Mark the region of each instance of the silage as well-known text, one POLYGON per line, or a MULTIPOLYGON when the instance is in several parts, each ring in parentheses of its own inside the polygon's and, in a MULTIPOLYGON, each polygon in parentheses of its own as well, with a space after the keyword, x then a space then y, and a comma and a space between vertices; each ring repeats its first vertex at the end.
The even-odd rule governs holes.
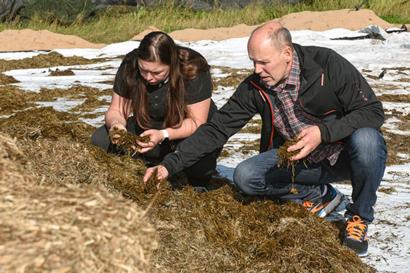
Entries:
MULTIPOLYGON (((32 146, 37 146, 29 140, 17 141, 0 132, 0 272, 155 272, 149 262, 152 252, 157 246, 155 231, 145 217, 145 213, 135 202, 125 199, 115 192, 109 192, 104 186, 97 184, 89 184, 57 183, 45 175, 53 169, 39 166, 37 171, 33 166, 41 162, 31 159, 32 146)), ((74 166, 66 161, 60 164, 69 168, 74 166)), ((56 144, 44 143, 51 147, 58 148, 56 144)), ((77 178, 82 173, 76 172, 77 178)))
POLYGON ((220 73, 224 76, 220 77, 214 77, 213 80, 213 85, 216 89, 218 86, 227 87, 238 86, 246 77, 252 73, 252 70, 248 69, 237 69, 228 67, 216 66, 215 65, 214 69, 220 70, 220 73))
POLYGON ((24 92, 23 92, 17 88, 16 87, 7 85, 8 86, 0 86, 0 116, 6 115, 10 115, 16 112, 16 111, 20 111, 34 105, 34 103, 28 100, 25 96, 24 92))
POLYGON ((49 76, 74 76, 75 74, 72 70, 68 69, 64 70, 61 70, 57 68, 56 70, 51 70, 49 76))
POLYGON ((0 83, 1 85, 5 85, 15 83, 19 82, 14 78, 14 77, 3 74, 5 73, 0 73, 0 83))
POLYGON ((109 96, 113 92, 110 90, 100 90, 96 88, 81 86, 76 86, 66 89, 41 89, 38 93, 34 92, 26 92, 19 89, 18 87, 9 85, 1 86, 0 84, 0 116, 5 115, 11 115, 22 110, 26 110, 33 107, 37 106, 37 103, 44 102, 52 102, 58 99, 62 99, 85 100, 77 106, 73 108, 69 111, 76 116, 76 121, 80 117, 88 117, 102 114, 94 111, 102 107, 108 107, 109 102, 106 101, 103 96, 109 96))
MULTIPOLYGON (((291 186, 290 193, 293 194, 297 194, 298 192, 294 185, 295 183, 295 179, 296 175, 295 170, 296 166, 299 162, 299 160, 291 160, 291 158, 297 155, 300 151, 300 149, 298 150, 292 151, 288 151, 288 147, 295 145, 298 141, 297 139, 293 139, 291 140, 287 140, 284 144, 279 147, 278 151, 278 155, 279 161, 278 159, 277 167, 282 168, 291 169, 292 176, 291 177, 291 186)), ((304 162, 304 160, 301 161, 304 162)))
MULTIPOLYGON (((108 103, 97 99, 102 95, 109 95, 111 90, 100 91, 92 88, 80 86, 67 89, 42 90, 38 93, 25 93, 11 86, 0 86, 0 115, 12 115, 0 118, 0 131, 17 138, 0 147, 2 152, 7 150, 7 156, 1 153, 0 176, 7 177, 7 183, 0 183, 2 201, 0 207, 0 264, 6 272, 15 272, 18 266, 27 272, 48 271, 61 269, 73 272, 105 272, 136 271, 140 268, 128 263, 115 263, 119 260, 126 262, 129 256, 116 256, 116 249, 125 249, 117 254, 134 253, 135 241, 140 241, 147 261, 156 245, 151 228, 140 226, 149 220, 155 226, 159 245, 148 263, 149 272, 155 269, 163 272, 373 272, 355 254, 341 246, 338 229, 334 225, 311 216, 298 206, 290 204, 279 204, 269 200, 253 200, 240 194, 227 185, 206 193, 196 193, 189 185, 179 190, 172 190, 168 183, 162 182, 158 190, 155 180, 146 185, 141 181, 145 170, 143 162, 124 156, 110 155, 90 144, 90 137, 94 128, 78 120, 93 110, 108 103), (52 101, 58 98, 85 99, 84 103, 66 113, 56 112, 52 107, 37 109, 32 107, 39 101, 52 101), (9 211, 14 209, 16 224, 11 223, 9 211), (114 259, 108 258, 106 243, 114 259), (10 202, 22 209, 9 208, 10 202), (13 167, 8 163, 16 161, 19 165, 13 167), (145 232, 146 241, 139 237, 145 232), (116 192, 128 198, 127 202, 116 192), (132 220, 143 219, 139 223, 132 220), (19 260, 23 255, 28 258, 19 260), (16 142, 20 148, 15 149, 16 142)), ((88 60, 76 57, 65 58, 56 52, 23 60, 5 61, 0 60, 0 72, 11 69, 86 64, 102 60, 88 60)), ((235 75, 214 81, 216 85, 231 86, 237 84, 244 75, 241 71, 225 71, 235 75)), ((389 133, 390 155, 400 151, 408 152, 409 147, 395 141, 398 135, 389 133)), ((254 142, 246 146, 245 151, 258 151, 258 143, 254 142)))
POLYGON ((130 133, 125 130, 118 129, 116 128, 112 128, 109 133, 109 137, 111 141, 115 140, 118 147, 125 151, 127 155, 133 156, 135 154, 142 148, 138 143, 138 142, 147 143, 149 142, 150 138, 149 136, 145 136, 141 137, 141 136, 130 133))
MULTIPOLYGON (((21 151, 27 159, 26 167, 34 177, 41 177, 42 185, 49 185, 77 190, 97 188, 102 185, 121 193, 139 206, 150 209, 144 213, 155 226, 158 236, 158 246, 151 259, 151 265, 163 272, 372 272, 370 268, 363 264, 357 256, 341 246, 337 230, 333 225, 313 217, 296 205, 286 204, 277 204, 269 200, 257 200, 249 201, 226 185, 216 190, 205 193, 197 193, 187 186, 180 190, 172 190, 165 182, 159 191, 147 192, 141 179, 146 167, 140 162, 125 156, 110 155, 92 146, 89 139, 93 128, 75 120, 76 115, 56 112, 51 108, 25 110, 0 122, 0 131, 6 131, 21 143, 21 151), (36 129, 38 133, 34 134, 27 127, 36 129)), ((41 196, 46 199, 48 194, 53 201, 52 193, 48 192, 41 196)), ((122 238, 122 234, 116 233, 111 238, 122 238)), ((46 257, 45 250, 41 249, 37 252, 46 257)), ((94 250, 98 252, 104 246, 100 245, 94 250)), ((116 227, 115 220, 107 223, 116 227)), ((124 212, 128 210, 128 205, 123 205, 124 212)), ((108 221, 114 215, 105 215, 108 221)), ((100 260, 101 266, 108 261, 100 260)), ((63 193, 57 198, 64 199, 63 193)), ((24 207, 23 212, 30 209, 24 207)), ((39 191, 45 191, 39 186, 39 191)), ((96 222, 97 226, 103 224, 96 222)))
POLYGON ((88 59, 81 57, 76 56, 70 57, 66 57, 56 52, 50 52, 47 54, 40 54, 36 56, 17 60, 4 60, 0 59, 0 72, 16 69, 39 68, 46 68, 56 66, 61 66, 80 65, 91 64, 104 61, 104 59, 88 59))

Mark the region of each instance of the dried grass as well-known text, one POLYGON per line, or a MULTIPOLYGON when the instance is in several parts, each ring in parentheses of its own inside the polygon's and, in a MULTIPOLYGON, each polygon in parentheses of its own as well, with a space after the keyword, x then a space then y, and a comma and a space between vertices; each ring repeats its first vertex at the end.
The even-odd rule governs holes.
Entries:
POLYGON ((73 71, 68 69, 66 70, 60 70, 57 68, 56 70, 52 70, 49 75, 50 76, 71 76, 75 75, 73 71))
MULTIPOLYGON (((315 218, 296 205, 275 203, 269 200, 251 200, 235 192, 227 185, 206 193, 198 193, 188 186, 180 190, 171 190, 167 183, 162 183, 158 192, 155 182, 144 185, 141 178, 146 168, 142 162, 129 157, 109 155, 90 144, 90 136, 95 128, 78 121, 87 112, 108 104, 97 99, 98 96, 111 94, 111 90, 100 91, 96 89, 78 86, 65 90, 60 89, 44 90, 37 94, 23 92, 12 86, 0 86, 0 115, 14 115, 0 119, 0 271, 11 272, 253 272, 373 272, 373 269, 363 264, 355 254, 341 246, 339 230, 328 222, 315 218), (38 101, 52 101, 58 98, 86 99, 84 103, 67 113, 56 112, 51 108, 30 108, 38 101), (154 223, 155 232, 148 222, 154 223)), ((96 61, 76 57, 65 58, 56 52, 27 59, 14 61, 0 61, 0 71, 19 68, 46 67, 61 65, 88 64, 96 61)), ((393 164, 397 152, 409 153, 407 138, 388 133, 389 164, 393 164)), ((235 86, 252 71, 220 68, 231 76, 215 80, 215 85, 235 86)), ((244 154, 259 150, 259 140, 245 143, 241 150, 244 154)), ((259 125, 249 127, 258 130, 259 125)))
MULTIPOLYGON (((76 112, 84 116, 85 113, 94 111, 96 109, 103 107, 107 107, 108 110, 109 102, 105 101, 102 101, 98 98, 89 94, 87 94, 85 101, 81 104, 71 109, 72 112, 76 112)), ((101 115, 101 113, 96 113, 99 115, 101 115)))
POLYGON ((226 67, 224 67, 216 66, 212 68, 217 68, 221 70, 221 73, 229 75, 222 77, 213 77, 213 86, 215 87, 219 86, 228 87, 232 87, 236 88, 244 79, 252 73, 252 70, 246 69, 237 69, 226 67))
POLYGON ((402 88, 396 84, 388 84, 377 82, 379 83, 372 83, 371 86, 373 89, 373 90, 377 91, 382 92, 390 90, 396 90, 402 88))
POLYGON ((289 147, 295 145, 298 141, 297 139, 294 139, 290 140, 286 140, 284 144, 279 147, 278 151, 278 155, 279 161, 278 159, 277 167, 282 168, 291 169, 292 175, 292 181, 291 179, 292 185, 290 191, 291 194, 297 194, 298 192, 294 185, 296 176, 295 169, 296 165, 299 161, 300 160, 295 161, 290 159, 292 158, 292 157, 297 155, 300 151, 300 150, 301 149, 290 152, 288 150, 289 147))
POLYGON ((387 149, 388 150, 387 165, 391 165, 402 164, 406 163, 410 161, 409 159, 403 158, 397 156, 397 153, 410 154, 410 147, 408 144, 409 140, 409 136, 403 135, 394 134, 387 131, 383 128, 382 129, 383 135, 386 137, 387 149))
POLYGON ((378 98, 380 101, 397 102, 410 102, 410 94, 384 94, 380 96, 378 96, 378 98))
MULTIPOLYGON (((11 217, 2 228, 7 237, 2 239, 9 247, 0 249, 4 268, 11 271, 24 270, 28 272, 59 270, 77 272, 101 272, 136 271, 134 264, 146 266, 140 270, 166 272, 372 272, 371 268, 363 264, 357 256, 340 245, 339 230, 331 224, 313 217, 298 206, 289 204, 277 204, 268 200, 255 200, 250 202, 227 186, 201 195, 188 187, 173 192, 164 182, 158 192, 153 182, 148 190, 142 182, 142 175, 146 169, 143 163, 129 158, 109 155, 91 145, 89 139, 94 128, 77 120, 86 112, 104 105, 96 96, 110 93, 83 87, 76 87, 69 90, 42 90, 39 94, 25 93, 13 88, 2 97, 7 99, 0 109, 15 115, 0 121, 0 130, 18 139, 20 151, 14 155, 27 171, 22 177, 30 177, 29 186, 17 182, 12 185, 22 185, 26 190, 20 190, 24 197, 18 197, 20 209, 15 209, 17 226, 12 226, 11 217), (51 108, 27 109, 37 101, 53 100, 60 97, 73 98, 86 98, 85 102, 68 113, 58 113, 51 108), (140 223, 148 224, 146 218, 155 225, 159 246, 156 245, 151 228, 141 228, 140 223), (100 185, 120 193, 133 201, 125 201, 122 197, 105 191, 100 185), (136 231, 149 230, 148 236, 137 237, 136 231), (133 206, 146 208, 147 210, 128 213, 133 206), (132 255, 143 248, 144 258, 132 255), (18 106, 3 108, 8 104, 16 101, 18 106), (157 247, 150 258, 151 251, 157 247), (140 242, 139 247, 134 243, 140 242), (21 255, 24 259, 18 260, 21 255)), ((246 144, 240 151, 244 153, 259 150, 259 144, 257 140, 246 144)), ((7 214, 11 209, 3 209, 7 214)), ((256 124, 255 129, 261 128, 256 124)))
POLYGON ((56 111, 51 107, 45 107, 43 108, 31 108, 27 110, 18 112, 6 119, 0 121, 1 131, 19 139, 25 137, 33 139, 42 138, 47 138, 55 140, 65 135, 72 137, 74 141, 79 140, 83 141, 90 138, 91 133, 93 129, 92 127, 81 122, 78 122, 77 115, 56 111))
POLYGON ((1 85, 5 85, 15 83, 19 82, 14 78, 14 77, 6 75, 2 73, 0 73, 0 83, 1 85))
MULTIPOLYGON (((23 93, 29 95, 28 100, 41 101, 52 101, 58 98, 64 98, 77 99, 88 98, 92 99, 99 96, 108 95, 112 95, 112 90, 100 90, 96 88, 89 87, 83 86, 74 86, 67 89, 58 89, 60 88, 52 89, 41 89, 39 93, 28 93, 23 91, 23 93)), ((101 100, 98 106, 97 104, 96 107, 101 107, 103 103, 101 100)), ((74 109, 70 111, 75 112, 74 109)))
MULTIPOLYGON (((397 156, 398 152, 399 153, 410 155, 410 147, 408 143, 409 136, 407 135, 395 134, 390 132, 384 128, 382 128, 383 135, 385 136, 387 145, 388 152, 387 165, 391 165, 402 164, 410 162, 410 159, 397 156)), ((406 131, 410 131, 410 114, 405 115, 397 110, 393 109, 390 114, 386 115, 386 119, 393 117, 401 121, 397 125, 397 130, 406 131)), ((407 102, 406 100, 402 102, 407 102)))
POLYGON ((230 155, 231 157, 231 152, 226 148, 224 148, 221 152, 219 156, 220 159, 229 157, 230 155))
POLYGON ((0 72, 16 69, 38 68, 58 66, 80 65, 87 64, 91 64, 104 61, 103 59, 88 59, 81 57, 76 56, 70 57, 66 57, 56 52, 51 52, 47 54, 41 54, 33 57, 16 60, 0 60, 0 72))
POLYGON ((240 133, 250 133, 260 135, 262 128, 262 119, 251 119, 246 125, 246 126, 242 128, 239 132, 240 133))
MULTIPOLYGON (((43 175, 48 171, 41 168, 39 172, 32 168, 34 163, 31 154, 27 154, 27 142, 18 143, 0 132, 0 266, 1 272, 153 272, 149 262, 151 253, 157 246, 155 231, 144 217, 144 211, 135 203, 123 198, 119 194, 107 191, 105 187, 98 184, 84 185, 77 185, 66 183, 56 185, 43 175)), ((71 167, 65 161, 62 166, 71 167)), ((54 165, 60 165, 57 160, 54 165)), ((82 173, 76 172, 77 177, 82 173)))
POLYGON ((152 213, 158 224, 157 231, 160 236, 160 244, 154 255, 154 261, 161 272, 373 272, 371 268, 366 266, 351 252, 341 246, 337 229, 327 222, 313 217, 297 205, 287 204, 276 204, 271 201, 260 200, 247 203, 226 185, 215 191, 199 194, 188 187, 178 193, 171 192, 169 197, 163 200, 152 213))
POLYGON ((130 133, 125 130, 122 130, 117 128, 113 128, 109 133, 109 137, 111 141, 112 142, 116 141, 116 145, 125 151, 126 153, 127 154, 132 156, 137 153, 142 147, 136 142, 148 143, 150 139, 150 137, 149 136, 145 136, 141 137, 141 136, 130 133))
POLYGON ((19 111, 25 109, 34 105, 33 103, 27 100, 24 93, 16 87, 8 85, 6 86, 0 86, 0 115, 8 115, 12 114, 17 111, 19 111))
POLYGON ((380 187, 379 189, 378 187, 378 192, 382 192, 386 194, 391 194, 397 192, 397 190, 395 188, 391 187, 380 187))
MULTIPOLYGON (((4 215, 15 212, 16 226, 12 226, 11 220, 1 227, 7 236, 1 244, 11 247, 1 248, 4 266, 25 266, 26 272, 49 271, 53 268, 75 272, 105 272, 132 271, 136 259, 128 258, 139 249, 134 242, 139 238, 134 232, 146 230, 138 226, 138 220, 143 214, 156 227, 158 245, 150 260, 152 268, 161 272, 374 272, 371 268, 363 264, 355 254, 341 246, 337 229, 330 224, 313 217, 298 206, 289 204, 277 204, 268 200, 249 201, 236 193, 228 185, 207 193, 197 193, 189 187, 174 191, 167 187, 161 187, 160 191, 148 193, 141 179, 146 167, 140 162, 129 158, 110 155, 92 146, 89 142, 92 127, 71 120, 76 116, 56 112, 49 108, 24 111, 0 122, 0 130, 16 137, 20 152, 13 155, 23 164, 29 176, 43 182, 26 186, 21 183, 13 183, 13 187, 4 186, 6 191, 20 186, 27 189, 15 191, 23 195, 14 209, 4 209, 4 215), (114 189, 132 200, 132 204, 149 209, 139 214, 130 210, 131 203, 114 194, 110 201, 100 201, 100 185, 104 185, 109 189, 114 189), (28 128, 36 128, 35 134, 28 128), (119 265, 113 261, 122 261, 119 265)), ((151 237, 145 235, 147 246, 148 250, 156 247, 151 237)), ((9 196, 7 191, 2 198, 9 196)), ((144 254, 149 258, 149 251, 144 254)))
MULTIPOLYGON (((99 99, 100 96, 106 96, 111 95, 112 91, 110 90, 100 90, 96 88, 81 86, 75 86, 68 89, 42 89, 37 93, 23 91, 14 86, 6 85, 8 86, 0 86, 0 115, 11 115, 19 111, 35 106, 35 102, 54 101, 60 98, 73 99, 84 99, 84 102, 69 111, 79 117, 85 117, 89 113, 101 107, 108 106, 109 102, 99 99)), ((101 115, 101 113, 97 114, 95 115, 101 115)))
POLYGON ((259 151, 260 143, 259 139, 255 139, 257 140, 247 141, 239 141, 241 144, 240 152, 246 155, 247 154, 257 152, 259 151))
POLYGON ((410 78, 406 75, 407 76, 399 79, 398 80, 399 82, 403 82, 410 83, 410 78))

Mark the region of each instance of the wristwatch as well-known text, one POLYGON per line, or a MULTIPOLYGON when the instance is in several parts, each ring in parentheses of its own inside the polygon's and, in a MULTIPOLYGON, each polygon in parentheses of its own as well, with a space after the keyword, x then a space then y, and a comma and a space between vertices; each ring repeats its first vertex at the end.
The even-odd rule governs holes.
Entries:
POLYGON ((160 130, 163 135, 163 141, 162 139, 161 143, 167 139, 169 139, 169 134, 167 130, 165 129, 161 130, 160 130))

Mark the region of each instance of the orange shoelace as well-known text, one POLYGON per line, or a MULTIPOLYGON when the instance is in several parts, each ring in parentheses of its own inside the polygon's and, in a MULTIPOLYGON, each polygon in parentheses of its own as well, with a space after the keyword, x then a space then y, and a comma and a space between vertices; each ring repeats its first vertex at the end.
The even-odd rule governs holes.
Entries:
POLYGON ((313 207, 314 203, 311 201, 304 201, 303 203, 303 207, 307 209, 311 209, 313 207))
POLYGON ((347 226, 346 228, 348 236, 349 237, 356 240, 361 241, 365 240, 365 235, 367 227, 367 225, 359 216, 355 215, 351 219, 347 221, 347 226))

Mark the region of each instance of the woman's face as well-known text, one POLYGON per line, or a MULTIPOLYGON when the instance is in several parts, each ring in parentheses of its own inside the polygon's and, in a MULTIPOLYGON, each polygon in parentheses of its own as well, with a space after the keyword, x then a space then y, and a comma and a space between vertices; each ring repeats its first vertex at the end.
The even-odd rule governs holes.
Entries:
POLYGON ((138 66, 140 74, 145 80, 148 84, 153 85, 159 84, 168 78, 170 67, 158 61, 156 62, 152 62, 146 61, 139 59, 138 62, 138 66))

